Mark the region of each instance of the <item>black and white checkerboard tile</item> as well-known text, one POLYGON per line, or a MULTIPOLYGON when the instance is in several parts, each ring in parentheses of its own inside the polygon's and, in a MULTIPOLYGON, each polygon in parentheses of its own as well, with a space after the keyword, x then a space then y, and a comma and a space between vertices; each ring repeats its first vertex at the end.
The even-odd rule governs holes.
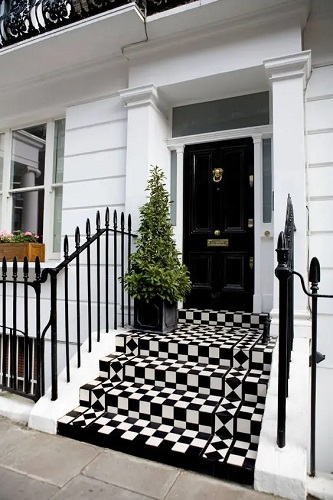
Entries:
POLYGON ((179 325, 175 332, 165 334, 143 333, 132 330, 116 336, 116 352, 100 360, 100 376, 80 388, 80 405, 58 421, 58 432, 64 435, 175 465, 246 483, 252 483, 273 351, 277 339, 270 339, 266 345, 262 343, 263 332, 267 318, 267 314, 233 313, 222 311, 206 311, 188 310, 179 312, 179 325))
POLYGON ((178 311, 178 320, 179 324, 198 324, 214 326, 230 326, 248 328, 253 328, 263 330, 266 323, 269 317, 267 313, 249 313, 241 311, 237 312, 205 310, 191 309, 182 309, 178 311))
MULTIPOLYGON (((116 348, 118 353, 122 353, 128 356, 146 356, 185 362, 189 361, 204 364, 214 364, 220 366, 236 366, 262 368, 268 371, 264 366, 271 363, 272 353, 275 342, 271 340, 267 345, 262 343, 262 333, 259 329, 251 330, 242 327, 238 328, 222 326, 215 327, 207 326, 184 325, 174 332, 164 335, 151 333, 139 334, 135 331, 122 334, 116 337, 116 348)), ((107 368, 103 368, 103 373, 107 373, 107 368)))
POLYGON ((167 387, 161 388, 145 384, 140 384, 124 381, 106 394, 106 410, 110 413, 117 413, 139 419, 146 419, 156 423, 170 425, 180 428, 184 428, 212 434, 214 425, 214 412, 221 399, 219 396, 201 394, 196 392, 184 391, 173 389, 167 387))

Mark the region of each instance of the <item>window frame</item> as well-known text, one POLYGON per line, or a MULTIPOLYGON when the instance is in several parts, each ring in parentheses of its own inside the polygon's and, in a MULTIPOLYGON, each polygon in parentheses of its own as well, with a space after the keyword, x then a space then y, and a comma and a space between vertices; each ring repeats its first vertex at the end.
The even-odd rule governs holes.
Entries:
MULTIPOLYGON (((12 144, 13 132, 26 128, 46 124, 45 160, 44 185, 37 188, 44 191, 43 230, 43 241, 45 245, 45 260, 61 260, 62 248, 57 252, 53 251, 54 216, 55 202, 55 194, 56 188, 63 187, 63 182, 59 183, 54 182, 54 157, 55 145, 54 141, 55 137, 55 123, 60 120, 65 119, 65 116, 58 116, 50 120, 43 119, 9 129, 5 130, 0 130, 0 134, 4 134, 4 151, 3 168, 2 191, 0 191, 0 196, 2 196, 1 205, 0 228, 11 232, 12 224, 13 194, 20 191, 11 188, 12 148, 12 144)), ((37 191, 33 188, 28 191, 37 191)))

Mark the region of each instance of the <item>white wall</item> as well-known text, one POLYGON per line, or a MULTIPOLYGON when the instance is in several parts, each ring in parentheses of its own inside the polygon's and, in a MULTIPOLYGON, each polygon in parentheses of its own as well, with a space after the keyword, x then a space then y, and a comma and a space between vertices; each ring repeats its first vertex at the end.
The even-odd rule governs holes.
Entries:
POLYGON ((285 22, 281 33, 281 25, 255 29, 245 29, 240 33, 205 31, 204 37, 198 34, 193 38, 181 43, 176 39, 162 44, 158 42, 151 45, 146 44, 141 54, 129 53, 130 64, 129 81, 129 86, 133 87, 148 83, 152 83, 163 86, 218 74, 231 72, 241 68, 259 67, 265 59, 302 50, 299 26, 290 26, 285 22))
POLYGON ((124 210, 125 200, 125 182, 127 127, 127 113, 117 93, 111 97, 68 108, 66 112, 66 129, 64 171, 63 212, 62 230, 63 234, 73 235, 77 225, 84 229, 86 218, 90 216, 94 231, 95 215, 98 209, 104 212, 105 207, 109 206, 112 214, 113 209, 120 211, 124 210))
MULTIPOLYGON (((308 169, 309 231, 309 252, 310 258, 317 256, 321 265, 321 278, 319 293, 333 294, 333 137, 333 3, 329 0, 314 0, 312 8, 312 14, 304 36, 305 48, 311 49, 313 68, 306 95, 306 133, 308 169)), ((333 428, 331 396, 333 392, 333 299, 319 299, 318 333, 318 350, 326 355, 326 359, 318 366, 317 427, 317 469, 331 473, 333 469, 333 428)))

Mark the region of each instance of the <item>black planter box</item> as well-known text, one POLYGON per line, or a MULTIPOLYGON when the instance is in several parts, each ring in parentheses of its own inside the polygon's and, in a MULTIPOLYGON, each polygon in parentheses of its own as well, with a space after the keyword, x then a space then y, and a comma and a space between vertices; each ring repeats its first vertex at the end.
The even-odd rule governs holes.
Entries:
POLYGON ((171 304, 159 298, 157 298, 148 302, 144 301, 134 300, 134 328, 139 330, 163 333, 169 332, 175 329, 177 325, 177 304, 171 304))

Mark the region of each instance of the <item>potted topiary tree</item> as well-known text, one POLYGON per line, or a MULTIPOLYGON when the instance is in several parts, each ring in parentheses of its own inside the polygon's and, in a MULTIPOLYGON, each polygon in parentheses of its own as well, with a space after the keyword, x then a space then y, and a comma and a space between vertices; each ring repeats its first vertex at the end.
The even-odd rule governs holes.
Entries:
POLYGON ((150 331, 168 332, 175 328, 177 320, 177 302, 183 300, 191 288, 191 284, 186 266, 181 263, 173 236, 173 230, 169 213, 170 204, 169 197, 164 181, 165 177, 163 171, 155 165, 151 170, 147 189, 149 193, 148 200, 140 209, 140 225, 138 231, 138 237, 136 241, 136 251, 131 255, 129 269, 124 278, 125 288, 134 300, 134 327, 141 330, 150 331))

